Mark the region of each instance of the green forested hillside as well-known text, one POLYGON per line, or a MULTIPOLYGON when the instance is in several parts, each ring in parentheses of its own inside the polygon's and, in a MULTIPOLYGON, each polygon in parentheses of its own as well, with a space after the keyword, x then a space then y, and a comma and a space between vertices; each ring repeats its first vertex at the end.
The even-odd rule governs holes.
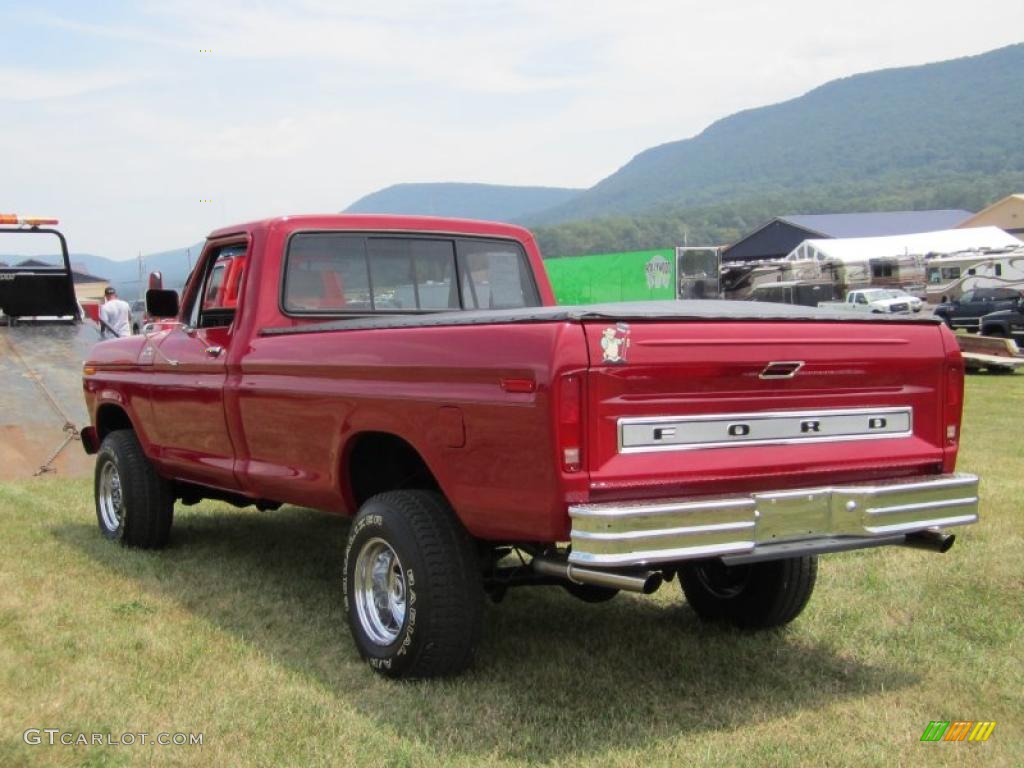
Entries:
POLYGON ((944 190, 952 197, 966 193, 992 174, 1024 174, 1024 142, 1020 141, 1024 116, 1024 43, 976 56, 926 65, 867 73, 830 82, 795 100, 741 112, 714 123, 696 137, 649 149, 589 190, 563 204, 530 219, 539 224, 614 215, 647 213, 658 207, 690 208, 771 196, 805 195, 813 190, 835 200, 894 196, 900 200, 944 190))
POLYGON ((658 248, 681 244, 728 244, 774 216, 796 213, 961 208, 976 211, 1010 193, 1024 191, 1024 43, 976 56, 919 66, 873 72, 835 80, 787 102, 741 112, 715 122, 697 136, 647 150, 589 190, 502 187, 470 184, 401 184, 367 196, 347 209, 351 212, 402 212, 518 220, 533 228, 546 255, 555 256, 658 248))
POLYGON ((344 213, 414 214, 502 220, 518 219, 565 202, 582 191, 577 189, 538 187, 524 187, 462 183, 411 183, 391 186, 361 198, 346 209, 344 213))

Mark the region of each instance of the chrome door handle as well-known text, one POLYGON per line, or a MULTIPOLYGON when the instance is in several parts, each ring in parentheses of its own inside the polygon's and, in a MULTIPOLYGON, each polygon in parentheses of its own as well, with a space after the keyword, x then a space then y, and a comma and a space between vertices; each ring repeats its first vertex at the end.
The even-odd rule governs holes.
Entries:
POLYGON ((206 347, 205 351, 208 356, 215 357, 219 357, 223 351, 223 347, 218 345, 206 347))

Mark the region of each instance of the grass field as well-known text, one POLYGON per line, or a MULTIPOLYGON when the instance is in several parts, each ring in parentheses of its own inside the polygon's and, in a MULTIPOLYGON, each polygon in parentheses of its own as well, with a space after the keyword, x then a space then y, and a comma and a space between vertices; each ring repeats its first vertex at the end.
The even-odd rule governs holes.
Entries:
POLYGON ((340 599, 340 563, 347 522, 299 508, 264 514, 212 504, 178 509, 171 549, 155 554, 124 550, 98 536, 88 481, 49 479, 0 485, 0 765, 334 765, 385 766, 600 765, 841 766, 1024 765, 1024 647, 1022 643, 1024 450, 1024 374, 970 377, 960 467, 983 475, 983 521, 963 531, 948 555, 892 548, 823 557, 818 586, 807 611, 785 631, 752 635, 699 624, 672 583, 652 598, 622 596, 604 607, 579 603, 558 588, 513 591, 502 605, 489 606, 478 665, 464 677, 444 682, 394 683, 378 678, 359 660, 345 627, 340 599), (203 746, 27 746, 21 734, 30 727, 89 733, 203 733, 203 746), (925 726, 934 719, 995 720, 998 724, 987 743, 920 743, 925 726))

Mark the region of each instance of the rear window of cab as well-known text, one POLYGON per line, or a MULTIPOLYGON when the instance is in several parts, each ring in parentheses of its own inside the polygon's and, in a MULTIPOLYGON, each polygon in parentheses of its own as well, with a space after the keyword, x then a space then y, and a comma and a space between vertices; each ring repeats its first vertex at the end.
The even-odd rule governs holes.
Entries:
POLYGON ((323 232, 299 232, 290 237, 286 253, 281 296, 282 310, 288 314, 322 315, 426 312, 479 309, 504 309, 540 306, 540 297, 525 253, 519 244, 511 240, 323 232))

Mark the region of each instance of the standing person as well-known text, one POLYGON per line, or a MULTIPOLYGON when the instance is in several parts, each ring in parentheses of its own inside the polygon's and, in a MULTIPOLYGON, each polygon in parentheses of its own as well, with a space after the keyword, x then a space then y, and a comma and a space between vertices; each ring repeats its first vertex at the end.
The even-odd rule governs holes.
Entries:
POLYGON ((114 288, 109 286, 105 290, 104 295, 105 301, 98 311, 101 322, 101 337, 108 331, 115 337, 123 337, 131 335, 131 309, 128 303, 118 298, 114 288))

